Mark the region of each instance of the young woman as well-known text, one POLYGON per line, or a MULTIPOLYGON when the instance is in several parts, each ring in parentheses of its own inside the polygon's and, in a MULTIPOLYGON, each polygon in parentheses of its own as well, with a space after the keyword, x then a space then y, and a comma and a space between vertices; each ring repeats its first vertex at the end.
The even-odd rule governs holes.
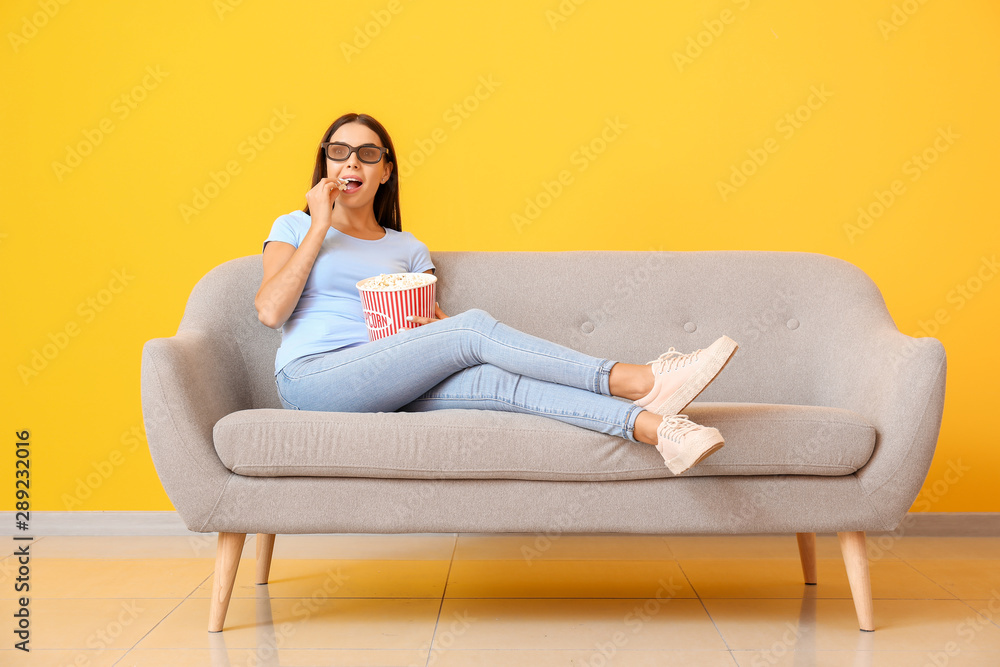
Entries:
POLYGON ((511 328, 476 307, 449 318, 436 304, 435 318, 414 318, 419 326, 370 343, 356 282, 381 273, 435 272, 427 247, 408 232, 401 231, 398 172, 393 144, 384 127, 369 115, 349 113, 338 118, 322 136, 305 209, 278 217, 263 245, 263 280, 254 301, 260 322, 283 331, 275 362, 275 383, 282 405, 287 409, 353 412, 422 411, 450 408, 487 409, 538 414, 639 443, 655 445, 673 474, 680 474, 725 444, 718 430, 693 423, 679 412, 710 383, 737 350, 737 344, 724 335, 707 348, 683 355, 672 347, 656 360, 639 366, 594 357, 511 328))

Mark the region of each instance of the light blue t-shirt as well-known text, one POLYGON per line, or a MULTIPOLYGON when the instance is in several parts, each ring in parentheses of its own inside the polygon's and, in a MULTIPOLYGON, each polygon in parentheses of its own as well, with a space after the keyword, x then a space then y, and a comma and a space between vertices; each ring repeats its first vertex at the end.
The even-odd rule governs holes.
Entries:
MULTIPOLYGON (((296 306, 282 328, 282 341, 275 358, 275 375, 289 362, 308 355, 355 346, 370 342, 356 282, 383 273, 422 272, 435 268, 426 245, 409 232, 400 232, 385 228, 385 237, 374 240, 358 239, 331 227, 328 231, 296 306)), ((297 248, 310 228, 312 218, 302 210, 277 217, 262 248, 270 241, 286 242, 297 248)))

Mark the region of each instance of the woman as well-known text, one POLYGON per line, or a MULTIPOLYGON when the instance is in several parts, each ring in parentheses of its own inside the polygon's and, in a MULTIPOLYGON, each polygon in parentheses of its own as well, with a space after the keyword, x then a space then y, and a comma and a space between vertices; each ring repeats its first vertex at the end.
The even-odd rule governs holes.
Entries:
POLYGON ((642 366, 593 357, 511 328, 476 308, 448 318, 437 304, 434 318, 415 317, 419 326, 370 342, 356 284, 361 279, 382 273, 435 272, 427 247, 400 226, 398 171, 392 142, 384 127, 371 116, 350 113, 338 118, 327 130, 320 145, 305 209, 278 217, 263 247, 263 280, 254 301, 261 323, 282 330, 282 341, 275 360, 275 382, 282 405, 288 409, 352 412, 421 411, 450 408, 488 409, 537 414, 656 447, 673 473, 681 474, 725 444, 717 429, 700 426, 678 413, 710 383, 738 348, 726 335, 705 349, 682 355, 673 348, 642 366))

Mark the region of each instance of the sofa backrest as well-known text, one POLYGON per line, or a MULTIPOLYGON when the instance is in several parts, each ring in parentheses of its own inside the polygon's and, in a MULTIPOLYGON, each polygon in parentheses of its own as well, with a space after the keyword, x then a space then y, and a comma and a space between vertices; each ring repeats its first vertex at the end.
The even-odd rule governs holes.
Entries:
MULTIPOLYGON (((587 251, 531 252, 448 251, 432 253, 438 279, 437 299, 444 313, 451 315, 479 307, 509 326, 597 357, 643 365, 671 347, 685 353, 707 345, 724 333, 741 346, 725 370, 696 400, 707 401, 825 405, 825 385, 850 383, 851 355, 882 331, 897 331, 878 288, 862 270, 841 259, 815 253, 767 251, 587 251)), ((273 380, 274 359, 282 334, 258 322, 253 300, 263 276, 261 254, 229 260, 206 273, 191 292, 179 330, 198 329, 229 338, 243 361, 253 408, 280 408, 273 380)))

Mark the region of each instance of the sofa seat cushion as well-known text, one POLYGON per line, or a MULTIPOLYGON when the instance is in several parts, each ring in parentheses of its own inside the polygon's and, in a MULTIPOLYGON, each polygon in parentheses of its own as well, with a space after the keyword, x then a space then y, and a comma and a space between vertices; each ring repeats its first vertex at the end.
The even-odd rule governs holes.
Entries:
MULTIPOLYGON (((228 414, 214 425, 214 443, 220 459, 229 470, 242 476, 269 477, 300 476, 450 479, 464 478, 587 481, 663 478, 672 476, 655 448, 537 415, 484 410, 447 409, 427 412, 345 413, 253 408, 228 414)), ((718 428, 727 444, 683 476, 787 474, 835 476, 852 474, 867 462, 873 451, 877 430, 862 417, 848 410, 826 407, 770 404, 693 402, 683 411, 693 422, 718 428)))

